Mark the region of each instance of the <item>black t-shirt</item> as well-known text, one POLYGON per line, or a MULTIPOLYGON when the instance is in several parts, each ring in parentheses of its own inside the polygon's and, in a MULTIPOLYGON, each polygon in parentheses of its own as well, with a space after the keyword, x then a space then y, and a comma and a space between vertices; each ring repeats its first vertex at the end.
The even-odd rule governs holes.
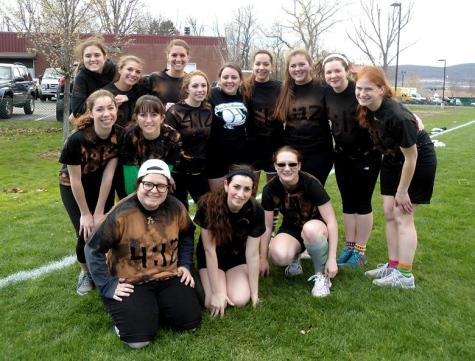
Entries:
POLYGON ((117 118, 116 123, 120 125, 125 128, 132 122, 132 118, 133 112, 137 99, 141 96, 146 94, 146 89, 139 84, 135 84, 131 89, 127 91, 123 91, 117 88, 115 84, 112 82, 102 88, 109 91, 115 96, 118 95, 125 95, 128 97, 128 101, 122 104, 118 107, 117 118))
POLYGON ((182 155, 179 166, 173 171, 187 173, 199 173, 204 170, 207 152, 208 141, 210 136, 212 119, 213 118, 211 106, 207 103, 203 103, 200 107, 191 107, 182 100, 174 105, 166 112, 165 123, 176 129, 180 133, 182 142, 182 155))
POLYGON ((77 117, 86 112, 86 100, 93 92, 102 88, 111 82, 112 82, 116 72, 116 66, 112 61, 106 60, 101 74, 90 71, 83 66, 80 69, 74 80, 71 102, 72 113, 77 117))
POLYGON ((392 99, 385 98, 382 103, 379 109, 375 112, 368 111, 370 118, 370 135, 377 149, 386 155, 402 155, 400 148, 408 148, 416 144, 418 148, 424 145, 432 143, 428 134, 424 130, 418 131, 417 121, 412 113, 401 104, 392 99))
POLYGON ((94 126, 91 124, 82 129, 76 131, 69 136, 61 152, 59 162, 63 164, 60 174, 60 183, 67 186, 70 185, 69 175, 67 165, 81 165, 81 179, 84 189, 88 189, 89 186, 100 186, 104 169, 107 164, 111 159, 119 157, 120 149, 124 132, 123 128, 117 125, 113 125, 111 132, 108 138, 104 139, 98 137, 94 130, 94 126))
POLYGON ((166 73, 167 69, 165 69, 157 73, 153 73, 149 76, 150 88, 151 94, 157 96, 162 102, 165 106, 168 103, 177 103, 180 99, 180 93, 183 77, 176 78, 170 76, 166 73))
POLYGON ((209 146, 211 151, 216 152, 225 152, 241 151, 245 145, 246 135, 246 123, 248 115, 248 111, 240 93, 233 95, 229 95, 225 93, 218 88, 211 89, 210 102, 213 109, 213 116, 209 146))
MULTIPOLYGON (((246 243, 248 237, 260 237, 265 231, 264 211, 261 206, 254 201, 250 200, 236 213, 231 212, 227 206, 223 211, 228 215, 232 230, 231 240, 229 243, 215 247, 219 258, 220 255, 226 256, 242 254, 245 253, 246 243)), ((206 218, 206 205, 202 205, 197 211, 194 220, 194 222, 202 228, 209 229, 209 223, 213 221, 206 218)), ((202 243, 201 238, 199 243, 202 243)))
POLYGON ((312 219, 322 219, 318 207, 325 204, 331 199, 319 181, 313 176, 305 172, 299 172, 299 180, 295 188, 291 190, 286 190, 278 177, 275 177, 264 186, 262 197, 262 205, 265 211, 272 211, 278 207, 283 216, 283 220, 282 225, 287 227, 300 228, 308 221, 312 219))
POLYGON ((311 155, 316 152, 333 152, 333 146, 330 128, 325 102, 324 86, 319 85, 315 80, 303 85, 295 85, 294 92, 294 99, 290 106, 289 112, 286 121, 284 133, 284 140, 285 144, 292 146, 304 155, 311 155))
POLYGON ((281 140, 283 129, 283 124, 274 118, 274 113, 277 99, 280 93, 282 82, 271 80, 267 82, 254 82, 254 87, 251 99, 248 103, 249 114, 248 129, 248 136, 258 142, 262 141, 266 142, 270 140, 278 139, 281 140))
POLYGON ((181 141, 180 134, 173 128, 165 124, 162 124, 158 138, 151 140, 145 139, 139 126, 136 124, 128 128, 125 134, 120 159, 121 163, 125 165, 140 165, 148 159, 160 159, 164 161, 169 165, 175 166, 179 160, 181 155, 181 141))
POLYGON ((374 149, 374 145, 369 135, 368 130, 359 126, 357 114, 357 107, 358 103, 355 94, 355 83, 350 81, 346 89, 342 93, 337 93, 329 86, 325 86, 325 98, 328 116, 332 124, 332 132, 335 142, 335 150, 338 152, 343 152, 350 155, 355 155, 359 153, 364 153, 374 149))

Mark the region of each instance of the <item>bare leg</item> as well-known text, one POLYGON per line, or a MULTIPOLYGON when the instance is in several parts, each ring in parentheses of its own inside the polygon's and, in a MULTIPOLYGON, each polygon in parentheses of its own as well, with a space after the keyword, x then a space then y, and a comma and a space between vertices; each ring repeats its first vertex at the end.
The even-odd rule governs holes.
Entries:
POLYGON ((250 298, 250 289, 247 266, 246 264, 242 264, 237 266, 230 269, 225 273, 226 279, 227 292, 229 299, 233 302, 236 307, 243 307, 249 302, 250 298))
POLYGON ((373 214, 371 213, 362 215, 360 214, 356 214, 356 232, 355 241, 361 245, 365 246, 368 242, 373 225, 373 214))
POLYGON ((414 259, 415 254, 417 247, 417 234, 414 222, 414 210, 412 214, 402 213, 400 208, 396 208, 395 211, 398 233, 398 248, 399 262, 405 264, 412 264, 414 259))
POLYGON ((398 236, 397 225, 394 212, 394 206, 395 202, 394 197, 390 196, 383 196, 383 202, 384 216, 386 223, 386 234, 388 250, 388 258, 392 260, 399 260, 398 255, 398 236))
POLYGON ((286 233, 280 233, 271 240, 269 250, 269 256, 273 263, 279 266, 285 266, 289 265, 294 258, 301 252, 301 246, 297 239, 290 235, 286 233))

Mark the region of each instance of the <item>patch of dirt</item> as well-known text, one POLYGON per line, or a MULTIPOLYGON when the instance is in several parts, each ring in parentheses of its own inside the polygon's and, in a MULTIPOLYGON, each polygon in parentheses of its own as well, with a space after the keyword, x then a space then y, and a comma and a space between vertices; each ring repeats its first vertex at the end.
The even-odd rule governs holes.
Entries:
POLYGON ((51 133, 59 133, 63 131, 61 128, 0 128, 0 136, 7 135, 15 135, 19 134, 24 135, 36 134, 51 133))
POLYGON ((39 154, 38 157, 42 159, 51 160, 56 160, 59 158, 60 152, 59 150, 50 150, 39 154))

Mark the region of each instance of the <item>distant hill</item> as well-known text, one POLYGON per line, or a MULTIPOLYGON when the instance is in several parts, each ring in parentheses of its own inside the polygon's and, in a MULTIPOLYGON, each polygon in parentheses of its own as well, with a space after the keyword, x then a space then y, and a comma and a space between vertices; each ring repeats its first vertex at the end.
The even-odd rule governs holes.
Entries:
MULTIPOLYGON (((422 82, 433 81, 438 82, 438 81, 442 82, 443 78, 443 67, 411 65, 399 65, 398 84, 401 79, 401 72, 405 70, 405 79, 415 76, 419 77, 422 82)), ((447 82, 454 83, 462 83, 469 84, 470 81, 475 82, 475 63, 469 63, 465 64, 447 66, 446 71, 447 82)), ((392 66, 390 68, 389 74, 393 74, 396 67, 392 66)))

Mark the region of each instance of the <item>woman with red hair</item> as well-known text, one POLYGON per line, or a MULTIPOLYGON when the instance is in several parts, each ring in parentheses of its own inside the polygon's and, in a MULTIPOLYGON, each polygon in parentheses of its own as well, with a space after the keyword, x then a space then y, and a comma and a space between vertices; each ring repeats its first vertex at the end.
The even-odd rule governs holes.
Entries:
POLYGON ((386 233, 388 248, 388 262, 379 266, 375 269, 365 272, 368 277, 375 278, 373 284, 380 286, 390 286, 402 288, 415 288, 415 281, 412 272, 412 266, 417 246, 417 235, 414 222, 414 216, 417 205, 430 203, 434 182, 437 162, 433 143, 427 133, 423 130, 418 129, 417 120, 413 114, 393 99, 394 94, 383 71, 380 68, 369 66, 363 68, 357 75, 356 88, 355 92, 359 103, 358 114, 360 126, 368 129, 375 145, 384 155, 381 168, 380 181, 386 227, 386 233))

